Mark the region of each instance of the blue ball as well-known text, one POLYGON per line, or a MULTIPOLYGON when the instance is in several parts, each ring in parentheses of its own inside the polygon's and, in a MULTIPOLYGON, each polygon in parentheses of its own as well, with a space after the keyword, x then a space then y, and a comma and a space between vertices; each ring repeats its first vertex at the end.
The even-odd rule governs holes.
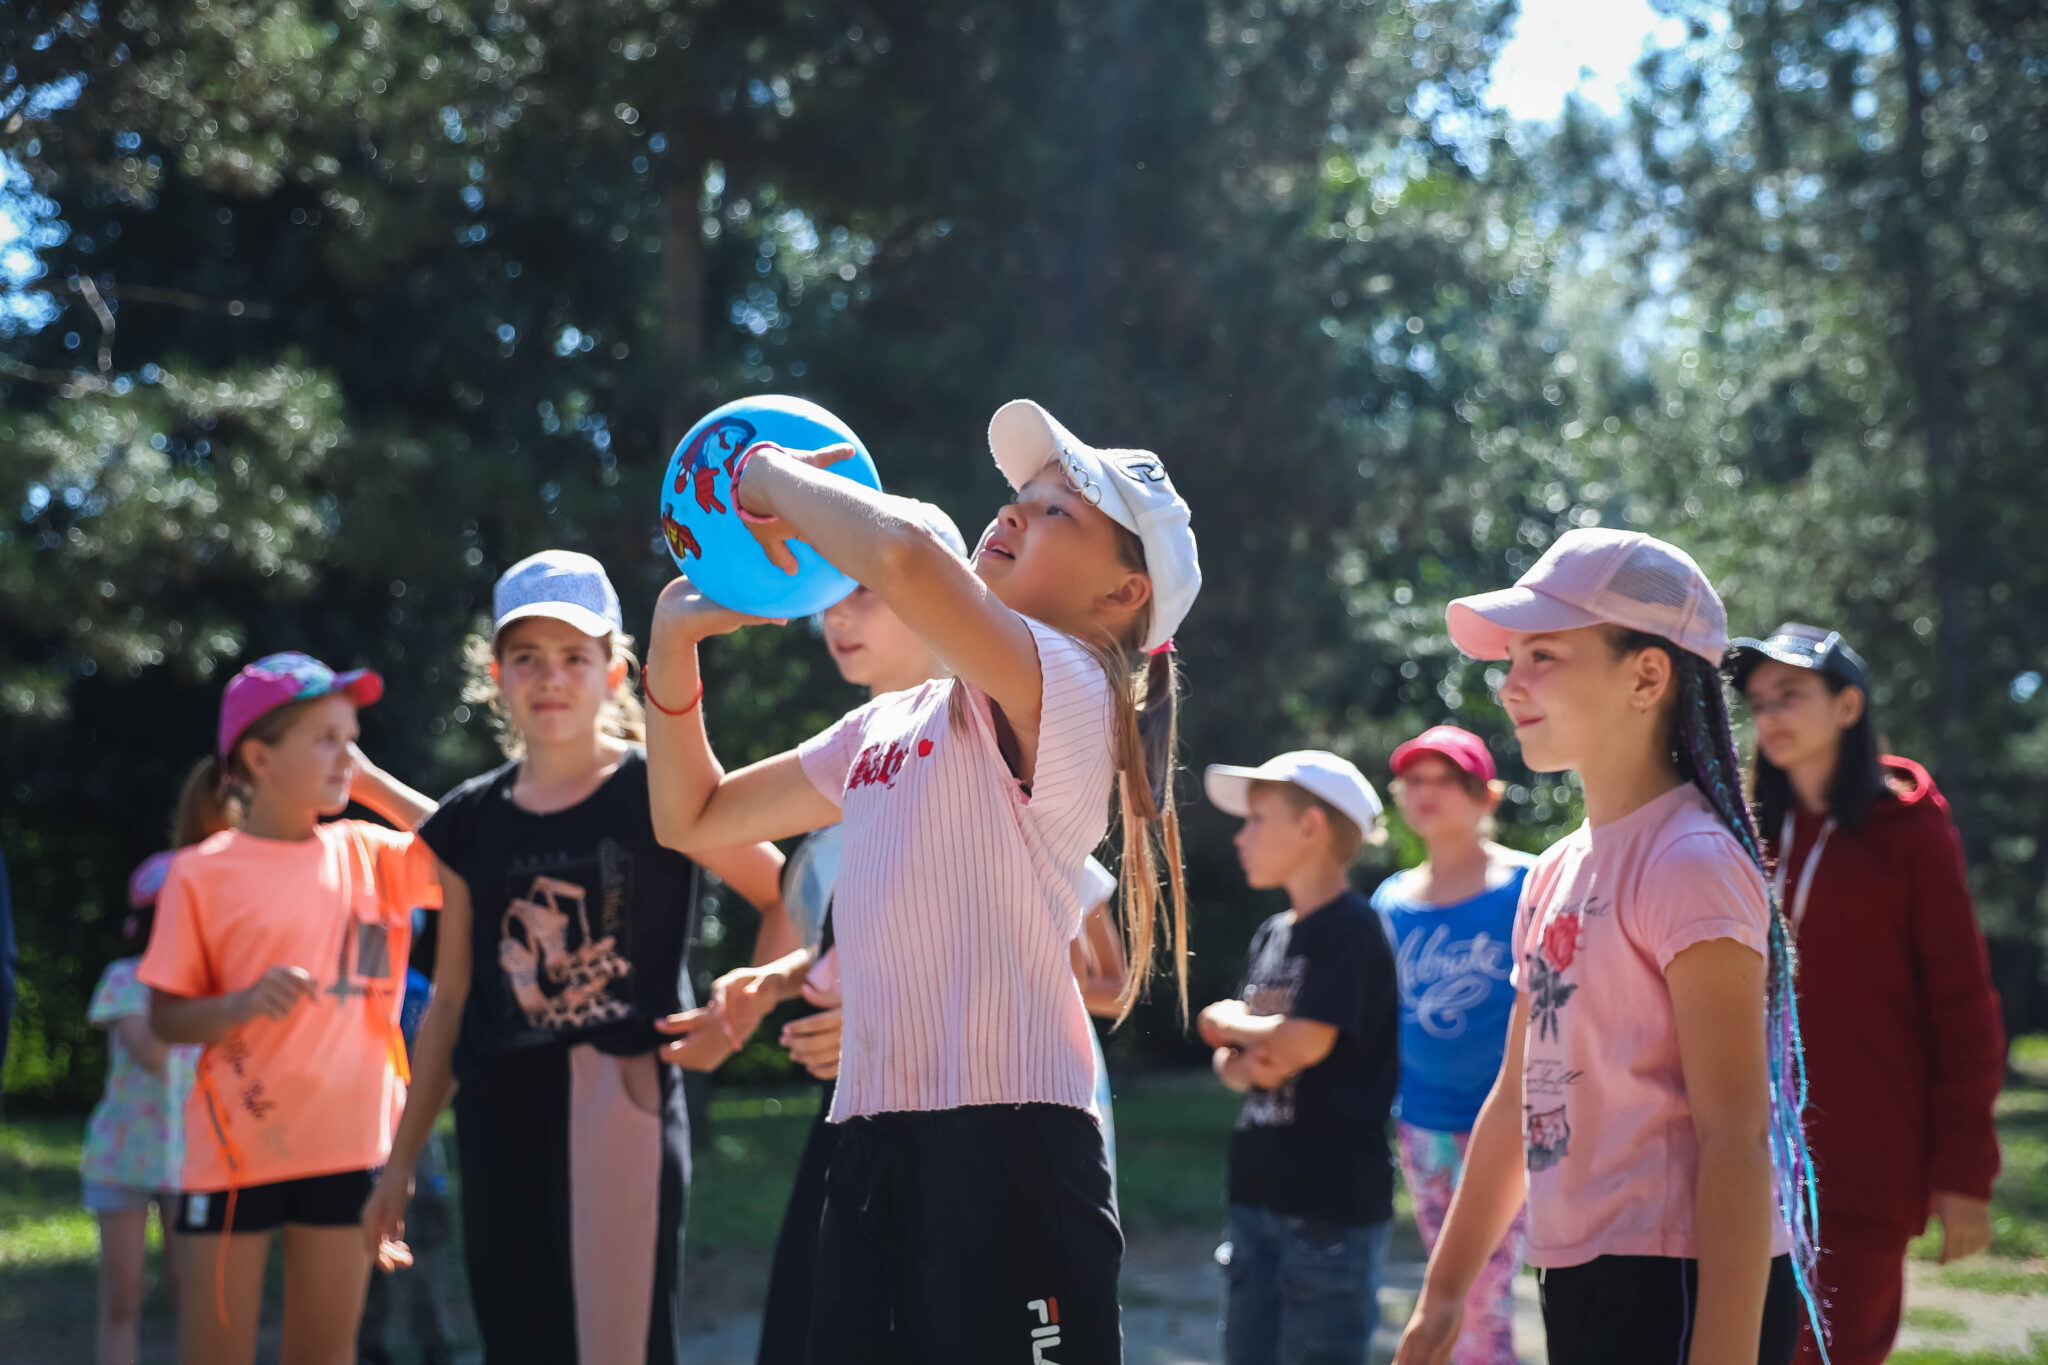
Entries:
POLYGON ((738 513, 730 476, 739 456, 755 442, 769 441, 792 450, 810 450, 850 443, 857 453, 828 470, 871 488, 880 487, 873 461, 855 433, 825 408, 804 399, 781 395, 765 395, 727 403, 705 416, 685 435, 672 456, 663 479, 660 498, 661 529, 677 565, 707 597, 734 611, 772 618, 793 618, 823 611, 852 592, 857 584, 799 539, 787 542, 801 567, 793 576, 772 564, 738 513))

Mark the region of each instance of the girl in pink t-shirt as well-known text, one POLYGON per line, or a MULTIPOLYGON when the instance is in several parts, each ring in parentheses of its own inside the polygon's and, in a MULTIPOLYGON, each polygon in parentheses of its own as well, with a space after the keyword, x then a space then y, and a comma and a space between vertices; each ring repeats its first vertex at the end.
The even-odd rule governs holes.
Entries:
POLYGON ((1514 927, 1516 1003, 1501 1073, 1475 1124, 1466 1167, 1399 1354, 1400 1365, 1439 1365, 1451 1356, 1469 1289, 1526 1199, 1529 1262, 1539 1268, 1550 1359, 1561 1362, 1664 1358, 1696 1365, 1782 1365, 1793 1356, 1802 1304, 1818 1318, 1811 1290, 1813 1182, 1799 1117, 1804 1091, 1787 930, 1763 877, 1759 840, 1745 800, 1718 666, 1727 644, 1725 610, 1704 575, 1684 552, 1637 532, 1568 531, 1513 588, 1453 602, 1448 617, 1452 640, 1470 656, 1511 661, 1499 693, 1532 771, 1579 773, 1588 821, 1542 856, 1527 882, 1514 927))
POLYGON ((727 776, 712 755, 701 718, 697 642, 745 623, 677 580, 657 607, 647 679, 655 825, 664 842, 688 852, 843 823, 846 832, 833 909, 845 1023, 832 1117, 842 1131, 828 1174, 808 1358, 1108 1362, 1122 1358, 1116 1291, 1122 1244, 1094 1101, 1094 1056, 1069 948, 1082 925, 1083 864, 1106 833, 1113 779, 1121 778, 1128 961, 1125 1010, 1151 967, 1158 895, 1150 826, 1163 825, 1184 1004, 1184 910, 1170 788, 1175 681, 1168 644, 1201 581, 1187 509, 1153 454, 1086 447, 1034 403, 1011 402, 992 419, 989 445, 1016 493, 965 565, 900 502, 819 471, 832 452, 804 457, 758 445, 738 465, 735 496, 775 563, 794 567, 784 540, 797 536, 877 595, 953 675, 875 698, 797 749, 727 776))
POLYGON ((411 832, 335 819, 357 792, 356 711, 383 691, 375 673, 340 674, 301 653, 265 656, 236 675, 224 692, 215 758, 187 787, 193 801, 218 805, 229 790, 240 798, 236 825, 177 852, 158 897, 155 926, 136 975, 151 990, 150 1031, 167 1043, 205 1045, 184 1117, 185 1146, 177 1221, 179 1237, 179 1359, 187 1365, 235 1365, 255 1360, 265 1268, 273 1232, 281 1229, 284 1252, 284 1359, 352 1359, 370 1263, 356 1226, 375 1169, 384 1163, 404 1099, 405 1056, 398 1026, 413 907, 441 904, 432 855, 411 832))

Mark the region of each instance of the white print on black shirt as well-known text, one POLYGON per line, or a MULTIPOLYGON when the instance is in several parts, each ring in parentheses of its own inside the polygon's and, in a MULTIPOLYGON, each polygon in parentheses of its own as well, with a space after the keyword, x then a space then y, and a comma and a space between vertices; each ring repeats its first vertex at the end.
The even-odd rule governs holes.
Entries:
POLYGON ((598 864, 600 894, 595 934, 585 887, 573 881, 537 874, 525 894, 512 898, 500 922, 499 961, 514 996, 530 1025, 555 1029, 578 1028, 616 1021, 631 1014, 631 1002, 612 985, 630 978, 631 964, 618 950, 630 880, 630 856, 612 839, 600 841, 598 864))
MULTIPOLYGON (((1254 1016, 1288 1015, 1292 1010, 1306 972, 1307 958, 1288 954, 1290 934, 1275 933, 1268 935, 1251 965, 1243 998, 1247 1011, 1254 1016)), ((1290 1077, 1274 1090, 1254 1087, 1248 1091, 1236 1127, 1291 1127, 1297 1120, 1297 1077, 1290 1077)))
POLYGON ((1513 961, 1509 945, 1481 930, 1468 940, 1450 942, 1448 927, 1438 924, 1426 931, 1415 927, 1399 945, 1396 964, 1402 1000, 1414 1012, 1418 1025, 1433 1038, 1456 1039, 1466 1032, 1468 1011, 1490 1000, 1494 983, 1509 980, 1513 961))

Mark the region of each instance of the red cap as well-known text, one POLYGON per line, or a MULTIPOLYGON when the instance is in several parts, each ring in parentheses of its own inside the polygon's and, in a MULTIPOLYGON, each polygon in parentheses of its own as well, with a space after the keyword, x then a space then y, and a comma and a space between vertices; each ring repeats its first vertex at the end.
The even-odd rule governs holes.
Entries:
POLYGON ((1495 780, 1497 770, 1485 743, 1479 736, 1458 727, 1442 725, 1431 728, 1395 749, 1389 765, 1397 777, 1420 755, 1431 753, 1444 757, 1470 776, 1484 782, 1495 780))

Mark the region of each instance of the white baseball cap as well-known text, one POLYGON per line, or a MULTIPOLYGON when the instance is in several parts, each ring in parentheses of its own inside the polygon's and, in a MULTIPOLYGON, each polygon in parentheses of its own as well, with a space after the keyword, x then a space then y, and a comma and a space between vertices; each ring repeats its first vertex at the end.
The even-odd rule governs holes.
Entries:
POLYGON ((546 550, 525 558, 507 569, 497 582, 493 593, 494 637, 512 623, 534 617, 557 619, 594 638, 623 632, 623 619, 618 597, 600 562, 585 553, 563 550, 546 550))
POLYGON ((968 548, 963 535, 954 521, 943 509, 932 503, 911 498, 899 498, 905 512, 930 531, 956 555, 964 559, 968 557, 968 548))
POLYGON ((1020 399, 1006 403, 992 416, 988 436, 991 453, 1013 489, 1020 488, 1052 462, 1059 462, 1070 485, 1088 501, 1140 538, 1152 587, 1150 631, 1140 647, 1151 653, 1167 645, 1195 602, 1202 580, 1189 506, 1176 492, 1158 456, 1146 450, 1097 449, 1078 440, 1036 402, 1020 399))
POLYGON ((1204 774, 1204 787, 1210 802, 1227 814, 1240 817, 1248 815, 1250 786, 1255 782, 1292 783, 1324 801, 1353 821, 1368 838, 1379 825, 1384 806, 1376 790, 1355 765, 1329 751, 1292 751, 1278 755, 1255 768, 1210 764, 1204 774))
POLYGON ((1481 659, 1507 658, 1511 636, 1572 630, 1598 624, 1612 624, 1664 638, 1718 666, 1727 648, 1727 616, 1720 598, 1697 563, 1681 549, 1644 533, 1582 527, 1562 534, 1513 587, 1453 600, 1447 609, 1447 625, 1453 643, 1465 654, 1481 659))

